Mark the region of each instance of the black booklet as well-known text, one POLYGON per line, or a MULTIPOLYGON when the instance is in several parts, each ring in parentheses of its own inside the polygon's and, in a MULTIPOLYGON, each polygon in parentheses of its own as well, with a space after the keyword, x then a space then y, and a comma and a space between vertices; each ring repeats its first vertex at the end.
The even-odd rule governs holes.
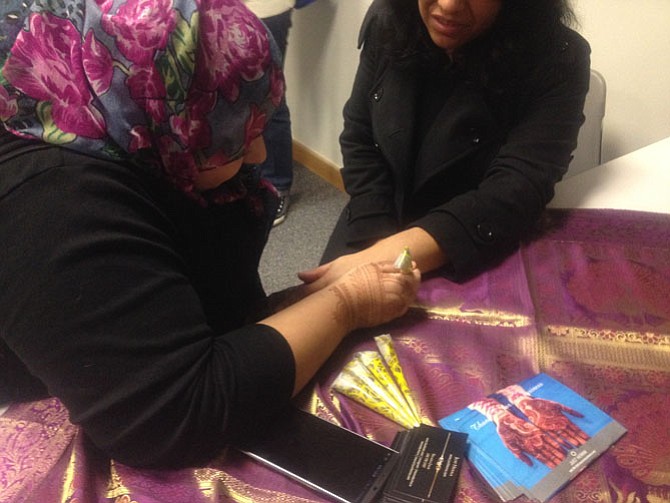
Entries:
POLYGON ((422 424, 416 428, 398 433, 392 447, 400 453, 394 469, 384 487, 383 498, 384 503, 446 503, 452 499, 464 457, 467 435, 462 433, 451 431, 422 424))

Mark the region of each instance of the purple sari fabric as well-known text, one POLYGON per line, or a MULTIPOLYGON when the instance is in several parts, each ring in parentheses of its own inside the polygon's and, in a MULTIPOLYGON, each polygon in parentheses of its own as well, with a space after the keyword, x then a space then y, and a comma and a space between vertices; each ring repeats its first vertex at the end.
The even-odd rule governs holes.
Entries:
MULTIPOLYGON (((405 317, 386 326, 359 332, 348 338, 297 400, 299 407, 388 445, 400 426, 330 389, 331 383, 356 351, 375 349, 373 336, 389 332, 424 421, 435 425, 439 419, 496 390, 543 371, 594 402, 626 427, 629 432, 551 500, 555 502, 661 503, 670 501, 670 423, 666 417, 670 406, 670 215, 613 211, 548 211, 536 236, 493 269, 463 284, 453 284, 440 277, 425 278, 416 306, 405 317)), ((220 501, 289 502, 327 501, 322 497, 230 449, 207 467, 176 471, 136 470, 111 462, 89 445, 79 428, 67 422, 67 412, 56 399, 12 406, 0 419, 0 502, 135 502, 139 503, 220 501)), ((461 473, 455 501, 473 503, 497 501, 466 466, 461 473)))

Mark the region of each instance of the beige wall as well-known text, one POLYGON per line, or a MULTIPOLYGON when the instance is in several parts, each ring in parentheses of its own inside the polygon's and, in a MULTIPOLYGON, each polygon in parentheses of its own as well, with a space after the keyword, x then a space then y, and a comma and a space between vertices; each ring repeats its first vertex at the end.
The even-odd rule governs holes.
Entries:
POLYGON ((341 164, 338 140, 342 127, 342 107, 349 95, 358 61, 356 42, 359 27, 371 0, 316 0, 316 2, 294 13, 293 26, 290 32, 286 61, 287 96, 292 115, 294 138, 316 152, 337 165, 341 164))
POLYGON ((608 95, 604 131, 603 151, 605 160, 617 157, 670 135, 670 0, 577 0, 574 5, 581 22, 578 30, 590 41, 592 48, 592 67, 604 74, 608 87, 608 95))
MULTIPOLYGON (((604 125, 603 160, 617 157, 670 135, 670 0, 572 0, 581 23, 578 29, 590 42, 592 47, 592 67, 600 71, 608 82, 607 110, 604 125)), ((292 114, 295 139, 336 165, 341 165, 338 138, 342 125, 342 107, 349 94, 358 60, 356 38, 361 21, 371 0, 319 0, 294 14, 286 63, 287 95, 292 114)))

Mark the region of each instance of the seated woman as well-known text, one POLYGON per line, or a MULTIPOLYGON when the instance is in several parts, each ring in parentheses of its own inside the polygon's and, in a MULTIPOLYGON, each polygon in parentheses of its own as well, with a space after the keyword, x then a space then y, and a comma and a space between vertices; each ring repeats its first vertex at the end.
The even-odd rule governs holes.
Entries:
POLYGON ((386 322, 404 313, 419 287, 419 271, 404 275, 387 262, 364 264, 345 273, 326 288, 302 297, 284 309, 271 314, 257 268, 277 206, 277 194, 259 176, 255 165, 264 157, 261 133, 282 97, 283 85, 277 50, 272 51, 266 28, 237 0, 154 0, 51 2, 30 3, 8 0, 14 16, 1 25, 0 155, 0 403, 57 396, 94 444, 120 462, 135 466, 175 467, 205 462, 272 419, 306 383, 350 330, 386 322))
POLYGON ((437 269, 455 280, 469 277, 509 253, 530 230, 553 195, 553 187, 566 172, 583 118, 582 111, 590 75, 590 48, 584 39, 566 26, 573 16, 565 0, 374 0, 364 20, 359 41, 363 48, 351 96, 344 109, 344 129, 340 138, 344 163, 341 175, 350 198, 329 241, 320 268, 300 275, 316 289, 357 263, 391 259, 399 247, 409 246, 422 273, 437 269))

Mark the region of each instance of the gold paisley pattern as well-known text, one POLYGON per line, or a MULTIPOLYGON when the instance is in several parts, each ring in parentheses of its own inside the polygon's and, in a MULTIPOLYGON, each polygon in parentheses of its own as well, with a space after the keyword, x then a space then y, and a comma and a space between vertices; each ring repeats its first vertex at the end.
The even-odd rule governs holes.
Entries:
MULTIPOLYGON (((2 503, 14 503, 48 474, 55 472, 61 474, 66 470, 59 467, 61 460, 69 461, 68 451, 71 447, 71 442, 77 437, 77 428, 69 423, 67 411, 58 400, 51 399, 32 403, 12 405, 0 418, 0 444, 2 448, 0 471, 0 495, 2 503)), ((72 496, 71 481, 68 485, 68 479, 64 479, 65 485, 59 488, 55 502, 72 496)))
POLYGON ((262 489, 231 476, 224 471, 211 468, 194 470, 194 477, 201 492, 204 497, 202 501, 213 502, 227 501, 238 503, 314 503, 322 500, 301 497, 282 493, 271 488, 262 489))
POLYGON ((637 479, 652 486, 670 486, 670 424, 667 419, 668 409, 670 401, 667 397, 656 393, 651 393, 623 401, 617 405, 619 416, 625 421, 635 421, 636 427, 630 431, 625 437, 612 448, 613 455, 619 465, 632 473, 637 479))
POLYGON ((129 498, 130 491, 123 483, 117 471, 115 462, 112 459, 109 464, 109 478, 107 490, 105 497, 109 499, 117 499, 123 497, 129 498))

